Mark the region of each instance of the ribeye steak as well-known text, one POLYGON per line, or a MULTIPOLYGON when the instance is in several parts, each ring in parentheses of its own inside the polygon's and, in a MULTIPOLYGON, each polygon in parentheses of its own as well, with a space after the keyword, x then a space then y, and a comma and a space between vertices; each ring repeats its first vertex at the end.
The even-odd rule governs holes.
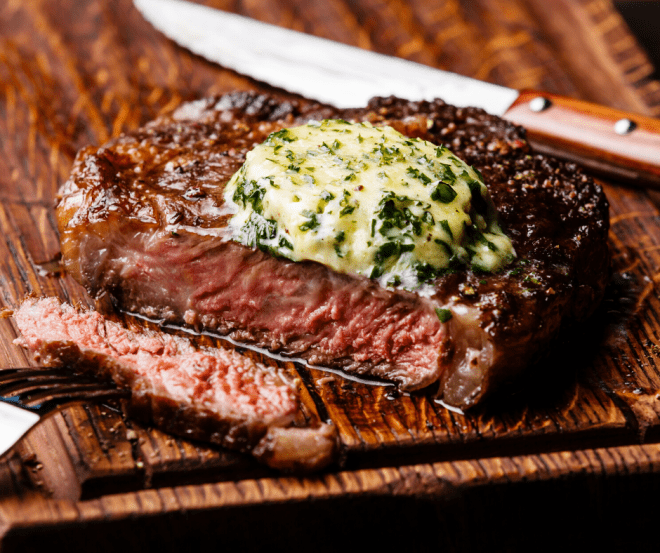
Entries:
POLYGON ((182 324, 227 335, 240 341, 304 359, 312 364, 341 368, 350 373, 375 375, 395 382, 408 391, 439 383, 438 394, 449 404, 469 408, 498 382, 519 372, 543 352, 562 326, 588 318, 603 295, 609 273, 608 204, 602 189, 576 166, 532 153, 526 141, 524 130, 476 108, 455 108, 440 101, 410 102, 394 98, 373 99, 367 108, 340 110, 308 102, 284 102, 265 95, 241 92, 192 102, 99 148, 90 146, 79 153, 71 177, 61 189, 57 212, 65 267, 101 304, 164 322, 182 324), (391 125, 404 134, 445 146, 482 173, 499 214, 500 224, 514 244, 518 259, 497 275, 461 270, 437 278, 432 295, 382 287, 368 278, 339 274, 316 262, 293 262, 231 241, 227 225, 229 214, 223 203, 223 187, 243 162, 248 151, 274 131, 326 117, 391 125), (450 310, 453 318, 443 323, 437 310, 450 310))

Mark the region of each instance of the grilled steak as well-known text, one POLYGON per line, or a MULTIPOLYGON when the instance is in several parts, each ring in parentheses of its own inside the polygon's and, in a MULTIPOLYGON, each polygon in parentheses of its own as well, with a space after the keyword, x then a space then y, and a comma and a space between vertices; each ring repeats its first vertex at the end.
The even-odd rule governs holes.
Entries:
POLYGON ((223 349, 196 349, 188 340, 168 334, 146 330, 139 333, 133 332, 93 311, 78 311, 54 298, 26 299, 14 316, 23 337, 17 342, 33 351, 39 362, 47 366, 65 366, 109 380, 132 391, 129 406, 131 414, 173 434, 212 442, 228 448, 251 453, 270 466, 285 470, 308 471, 322 468, 333 460, 337 451, 335 428, 327 423, 308 428, 293 427, 292 423, 299 408, 298 388, 279 371, 267 368, 234 351, 223 349))
POLYGON ((469 408, 502 380, 514 375, 540 355, 562 326, 588 317, 603 295, 609 270, 607 201, 600 187, 576 167, 530 152, 523 130, 477 108, 455 108, 440 101, 410 102, 394 98, 374 99, 367 108, 340 110, 312 103, 290 103, 251 93, 236 93, 189 103, 134 132, 123 135, 100 148, 88 147, 79 153, 71 177, 61 190, 57 212, 65 267, 100 303, 161 321, 189 325, 305 359, 310 363, 341 368, 350 373, 375 375, 398 383, 403 389, 414 390, 439 382, 438 394, 449 404, 469 408), (390 125, 405 135, 445 146, 482 173, 499 214, 500 224, 514 244, 518 260, 496 275, 461 270, 436 278, 431 295, 381 287, 369 278, 339 274, 315 262, 293 262, 231 241, 227 224, 230 215, 221 198, 225 184, 243 162, 248 151, 274 131, 325 117, 390 125), (438 315, 448 308, 454 316, 444 323, 438 315))

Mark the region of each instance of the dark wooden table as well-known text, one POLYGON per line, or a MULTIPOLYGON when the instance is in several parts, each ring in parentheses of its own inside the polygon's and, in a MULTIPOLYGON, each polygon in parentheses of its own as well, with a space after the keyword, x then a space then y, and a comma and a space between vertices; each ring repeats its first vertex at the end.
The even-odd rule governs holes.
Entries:
MULTIPOLYGON (((293 549, 330 550, 348 546, 464 551, 554 550, 567 544, 577 547, 655 551, 660 485, 660 295, 656 287, 660 266, 660 197, 657 191, 632 189, 615 182, 602 182, 611 201, 613 281, 599 314, 571 340, 564 340, 516 394, 506 394, 469 414, 452 413, 424 394, 394 395, 391 388, 370 387, 291 365, 304 378, 304 409, 325 411, 339 429, 345 457, 343 463, 314 478, 283 477, 234 454, 181 440, 135 423, 107 406, 77 404, 46 420, 0 462, 0 541, 4 551, 56 550, 170 550, 206 546, 258 549, 279 544, 293 549)), ((44 274, 40 264, 56 257, 59 249, 53 207, 57 189, 67 177, 76 150, 89 143, 99 143, 142 124, 186 100, 237 89, 271 90, 267 86, 213 65, 182 50, 151 28, 126 0, 32 0, 24 2, 5 0, 0 6, 0 286, 2 306, 12 310, 27 293, 58 296, 78 304, 91 304, 83 290, 68 277, 44 274)), ((538 88, 660 118, 660 83, 652 78, 654 68, 610 2, 603 0, 436 0, 278 0, 273 2, 212 0, 207 3, 269 22, 518 88, 538 88)), ((0 367, 18 367, 32 362, 12 341, 17 335, 11 318, 0 319, 0 367)))

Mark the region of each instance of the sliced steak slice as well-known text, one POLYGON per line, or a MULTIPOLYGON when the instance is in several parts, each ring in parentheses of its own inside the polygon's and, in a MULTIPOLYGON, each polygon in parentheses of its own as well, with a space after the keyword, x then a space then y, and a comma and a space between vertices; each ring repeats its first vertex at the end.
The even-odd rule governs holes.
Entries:
POLYGON ((280 370, 268 368, 232 350, 215 348, 197 349, 186 339, 160 332, 145 330, 139 333, 133 332, 93 311, 80 311, 54 298, 27 298, 13 316, 22 335, 18 343, 30 349, 41 364, 48 366, 64 366, 110 380, 131 391, 130 413, 168 432, 189 438, 207 441, 232 449, 251 453, 270 466, 284 470, 307 471, 320 469, 333 461, 337 451, 336 434, 333 425, 321 424, 313 428, 296 428, 291 425, 300 407, 296 384, 288 379, 280 370))
POLYGON ((121 136, 102 147, 80 151, 71 176, 61 190, 57 213, 65 268, 104 306, 141 314, 155 320, 209 330, 276 351, 301 357, 312 363, 343 368, 346 372, 375 375, 396 382, 409 391, 440 382, 439 394, 446 402, 465 408, 477 403, 497 383, 519 372, 543 352, 560 328, 588 317, 602 297, 608 277, 608 203, 600 187, 575 166, 531 153, 523 130, 475 108, 455 108, 441 102, 410 102, 393 98, 375 99, 365 109, 339 110, 315 104, 281 102, 264 95, 237 93, 190 103, 132 133, 121 136), (242 163, 247 152, 274 131, 326 117, 391 125, 403 134, 443 145, 482 172, 498 212, 502 227, 512 240, 519 259, 499 274, 480 274, 467 269, 437 278, 429 295, 382 287, 367 278, 338 274, 314 262, 296 263, 231 242, 227 225, 229 214, 222 197, 225 184, 242 163), (440 322, 437 310, 451 309, 452 319, 440 322))

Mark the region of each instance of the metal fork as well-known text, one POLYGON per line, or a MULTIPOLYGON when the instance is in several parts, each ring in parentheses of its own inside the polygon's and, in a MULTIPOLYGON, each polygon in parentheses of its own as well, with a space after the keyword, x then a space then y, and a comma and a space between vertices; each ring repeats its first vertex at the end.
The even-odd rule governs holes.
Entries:
POLYGON ((37 367, 0 369, 0 457, 10 450, 24 435, 44 417, 54 412, 59 408, 76 401, 99 401, 129 397, 131 391, 117 388, 114 384, 100 381, 70 372, 64 369, 37 367))

